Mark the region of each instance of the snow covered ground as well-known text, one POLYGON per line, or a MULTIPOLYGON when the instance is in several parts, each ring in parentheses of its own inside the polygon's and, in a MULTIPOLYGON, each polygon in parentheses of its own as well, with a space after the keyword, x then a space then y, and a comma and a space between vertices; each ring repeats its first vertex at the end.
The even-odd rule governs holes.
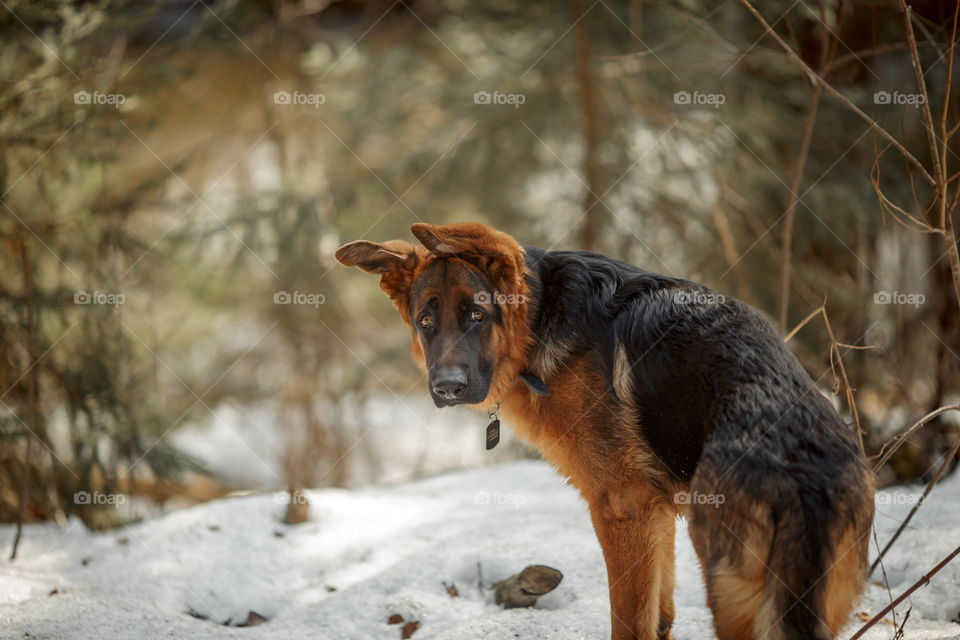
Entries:
MULTIPOLYGON (((354 443, 344 461, 347 468, 346 486, 394 483, 454 469, 470 468, 517 459, 523 455, 523 447, 510 429, 504 429, 501 445, 491 452, 485 450, 485 417, 466 407, 437 408, 425 393, 413 393, 397 396, 386 394, 375 395, 356 406, 347 403, 340 424, 342 439, 354 443)), ((275 402, 263 402, 256 406, 244 408, 226 403, 215 408, 207 418, 170 433, 171 443, 197 459, 217 478, 233 486, 266 490, 284 486, 284 456, 288 441, 287 426, 278 416, 284 416, 284 409, 275 402)))
MULTIPOLYGON (((247 638, 400 639, 402 626, 386 624, 393 613, 419 623, 415 640, 495 638, 607 639, 609 631, 605 570, 583 501, 545 462, 516 462, 474 471, 462 471, 397 486, 354 490, 310 490, 310 521, 296 526, 281 525, 282 493, 223 499, 107 533, 90 533, 76 520, 62 530, 53 525, 29 525, 16 562, 0 561, 0 637, 5 639, 196 638, 247 638), (530 564, 547 564, 564 572, 563 582, 532 609, 504 610, 494 605, 490 585, 530 564), (231 627, 246 620, 252 610, 268 620, 256 627, 231 627), (460 597, 449 596, 443 583, 455 584, 460 597), (478 588, 478 562, 482 571, 483 590, 478 588)), ((935 490, 885 562, 892 590, 896 596, 960 542, 960 477, 954 475, 935 490)), ((905 633, 907 639, 960 638, 960 624, 949 621, 960 614, 960 560, 948 566, 898 610, 914 605, 905 633)), ((704 591, 683 521, 678 529, 675 639, 713 639, 704 591)), ((878 493, 878 540, 885 543, 920 492, 900 489, 878 493)), ((872 585, 858 611, 876 612, 889 600, 885 589, 872 585)), ((876 639, 893 637, 893 625, 881 622, 866 637, 876 639)), ((2 526, 0 536, 6 550, 14 532, 12 526, 2 526)))

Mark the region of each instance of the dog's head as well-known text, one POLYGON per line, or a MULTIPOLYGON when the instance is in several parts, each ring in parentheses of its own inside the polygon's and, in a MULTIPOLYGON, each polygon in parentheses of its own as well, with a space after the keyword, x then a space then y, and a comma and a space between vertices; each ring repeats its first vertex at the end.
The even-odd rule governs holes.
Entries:
POLYGON ((527 287, 524 277, 524 254, 518 243, 508 235, 477 223, 433 225, 419 223, 412 226, 412 232, 423 246, 415 246, 400 239, 380 244, 362 240, 342 246, 335 254, 340 263, 380 275, 380 287, 392 301, 413 333, 412 349, 414 356, 426 369, 430 394, 438 407, 496 401, 514 384, 525 361, 531 340, 527 322, 527 287))

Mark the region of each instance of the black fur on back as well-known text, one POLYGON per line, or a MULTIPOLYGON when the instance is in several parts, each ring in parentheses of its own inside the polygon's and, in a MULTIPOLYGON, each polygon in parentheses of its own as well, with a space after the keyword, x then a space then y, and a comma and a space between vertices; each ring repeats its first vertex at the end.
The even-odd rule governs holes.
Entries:
POLYGON ((632 369, 640 432, 653 451, 677 480, 689 482, 702 456, 720 457, 719 464, 735 465, 742 479, 761 482, 772 473, 798 474, 812 486, 820 485, 826 467, 842 467, 856 456, 858 446, 851 431, 819 391, 769 322, 758 312, 742 302, 686 280, 647 272, 626 263, 587 251, 546 251, 525 246, 536 313, 532 314, 533 332, 541 345, 555 341, 567 345, 570 356, 599 348, 611 390, 615 342, 623 343, 632 369), (719 451, 710 446, 713 442, 723 443, 719 451))

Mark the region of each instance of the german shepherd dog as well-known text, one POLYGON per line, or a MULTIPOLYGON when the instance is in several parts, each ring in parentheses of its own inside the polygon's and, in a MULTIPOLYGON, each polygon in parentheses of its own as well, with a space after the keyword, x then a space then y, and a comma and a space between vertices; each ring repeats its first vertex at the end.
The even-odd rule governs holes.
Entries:
POLYGON ((673 615, 675 517, 685 515, 704 577, 717 636, 721 639, 802 640, 834 638, 847 619, 863 585, 873 510, 873 481, 854 434, 820 392, 770 324, 748 305, 689 281, 646 272, 629 264, 588 251, 547 251, 519 244, 511 236, 478 223, 441 225, 414 224, 411 231, 423 246, 399 240, 377 243, 361 240, 343 246, 335 255, 340 262, 380 276, 380 285, 411 329, 413 356, 427 372, 430 395, 437 407, 465 404, 489 411, 499 409, 521 438, 531 443, 584 495, 607 567, 613 640, 670 638, 673 615))

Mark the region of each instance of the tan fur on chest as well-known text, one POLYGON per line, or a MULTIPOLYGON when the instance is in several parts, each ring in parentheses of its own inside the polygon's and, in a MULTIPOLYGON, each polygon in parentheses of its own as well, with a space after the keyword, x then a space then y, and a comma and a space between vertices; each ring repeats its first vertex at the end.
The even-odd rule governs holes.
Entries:
POLYGON ((642 439, 632 404, 620 400, 612 389, 605 389, 605 382, 599 373, 590 369, 586 357, 566 363, 549 381, 550 395, 545 397, 536 396, 519 381, 501 403, 501 413, 519 437, 532 445, 588 498, 608 494, 612 488, 633 484, 656 487, 662 495, 672 485, 663 469, 642 439))

